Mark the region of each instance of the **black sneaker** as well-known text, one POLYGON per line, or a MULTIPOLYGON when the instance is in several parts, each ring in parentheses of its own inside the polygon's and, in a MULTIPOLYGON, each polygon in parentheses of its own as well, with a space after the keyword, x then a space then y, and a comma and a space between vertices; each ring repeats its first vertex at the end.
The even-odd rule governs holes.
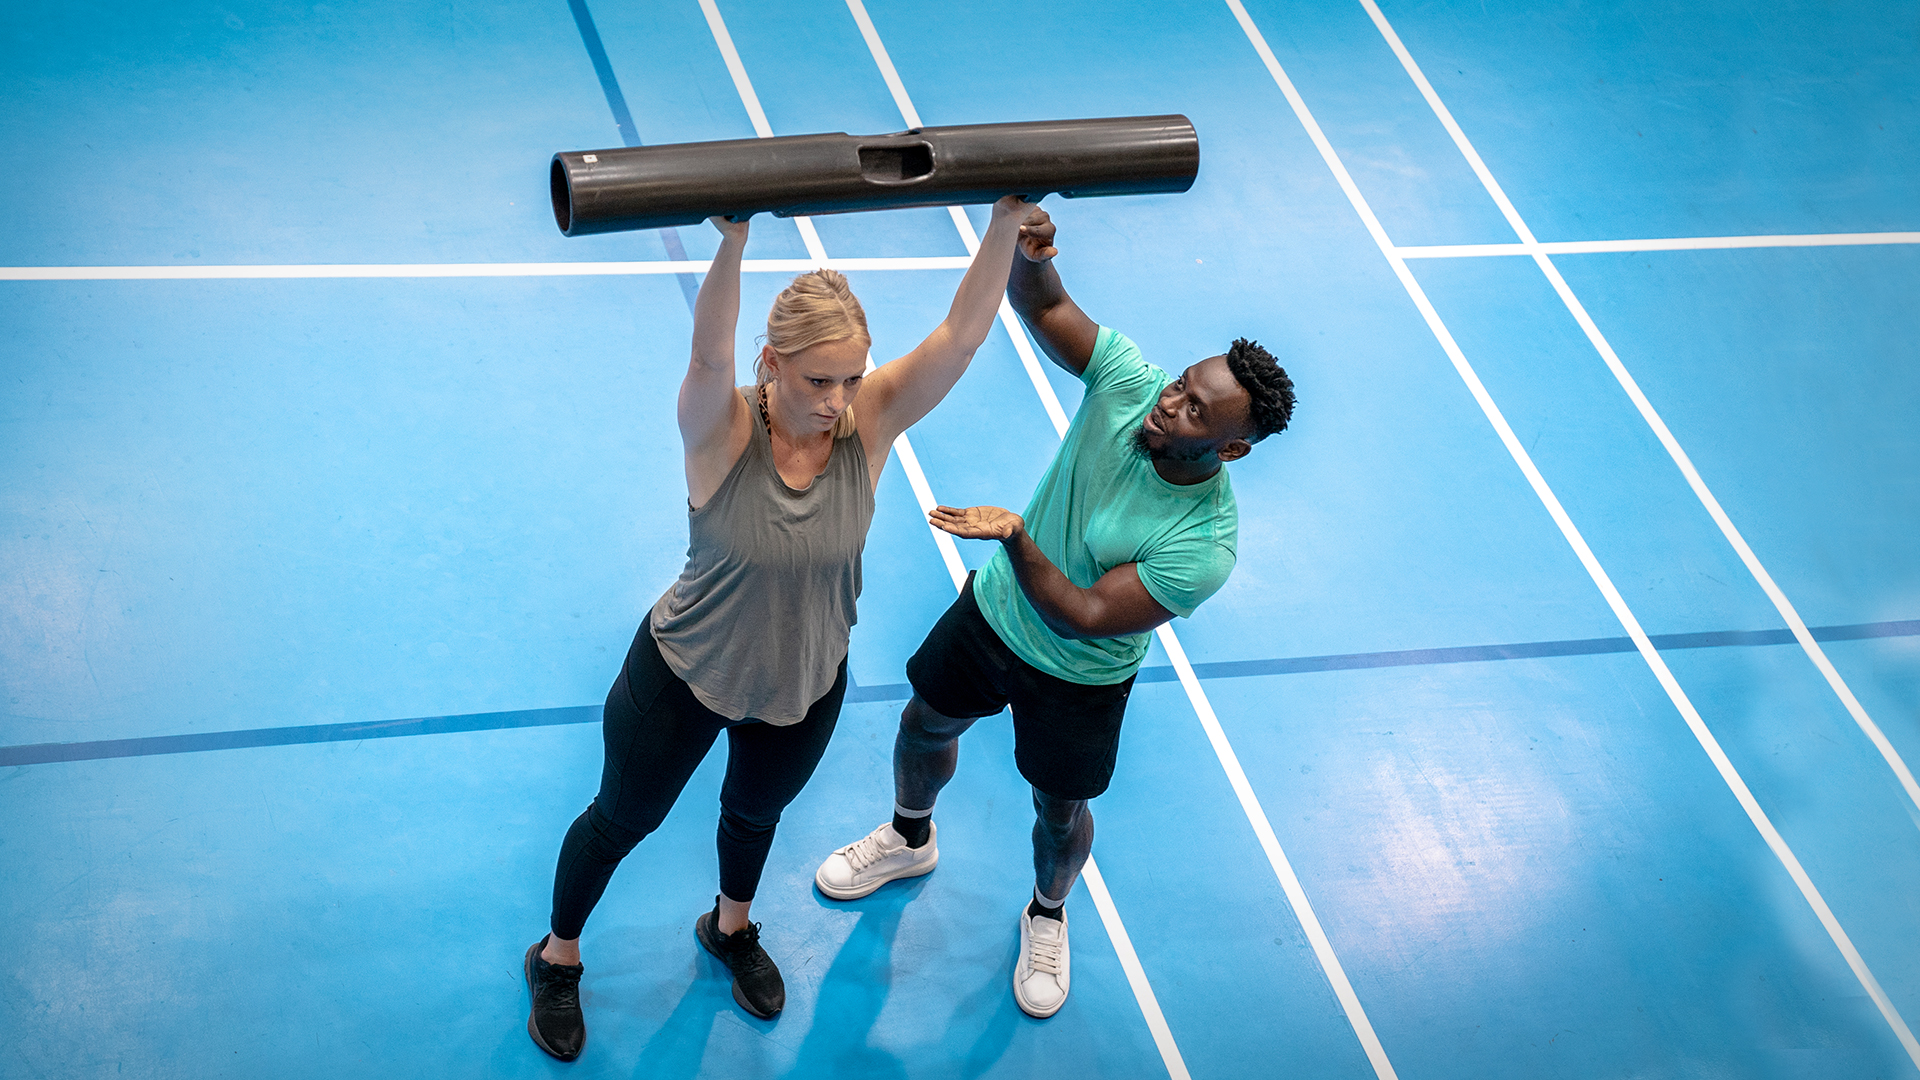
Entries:
POLYGON ((545 1052, 562 1061, 571 1061, 578 1057, 584 1046, 586 1034, 577 987, 585 969, 580 965, 557 965, 547 962, 539 955, 547 939, 543 938, 527 950, 524 965, 525 974, 532 1000, 528 1030, 534 1042, 545 1052))
POLYGON ((715 909, 700 916, 696 922, 696 935, 702 947, 726 964, 734 976, 732 994, 737 1003, 750 1014, 762 1019, 770 1019, 783 1009, 785 997, 783 980, 775 964, 759 943, 760 924, 752 923, 730 935, 721 935, 717 929, 718 903, 717 897, 715 909))

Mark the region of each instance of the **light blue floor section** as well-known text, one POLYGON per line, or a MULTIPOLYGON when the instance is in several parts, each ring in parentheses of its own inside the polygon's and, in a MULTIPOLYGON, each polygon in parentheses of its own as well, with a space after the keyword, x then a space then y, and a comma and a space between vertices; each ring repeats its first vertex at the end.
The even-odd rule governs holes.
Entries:
MULTIPOLYGON (((717 754, 616 878, 585 934, 588 1052, 561 1066, 527 1040, 519 956, 542 933, 559 836, 596 787, 599 727, 593 723, 0 767, 0 912, 14 944, 0 973, 0 1076, 1161 1077, 1169 1073, 1086 888, 1072 896, 1073 999, 1048 1022, 1020 1014, 1007 989, 1029 873, 1030 810, 1004 716, 976 728, 940 807, 941 869, 849 905, 813 893, 812 867, 887 815, 895 700, 851 703, 819 773, 784 820, 754 911, 789 985, 789 1009, 773 1023, 742 1014, 690 925, 712 901, 717 754)), ((679 281, 666 276, 455 279, 0 282, 0 747, 597 705, 643 613, 685 557, 684 490, 672 410, 691 324, 679 281)), ((1639 656, 1617 653, 1213 679, 1203 688, 1390 1062, 1405 1077, 1908 1078, 1920 1071, 1639 656)), ((1226 6, 970 3, 963 9, 878 0, 867 8, 926 124, 1185 111, 1202 136, 1203 171, 1185 196, 1047 202, 1061 224, 1059 268, 1081 306, 1173 370, 1250 335, 1279 353, 1301 388, 1296 424, 1232 469, 1243 518, 1235 577, 1177 632, 1195 664, 1614 637, 1625 633, 1417 312, 1226 6)), ((549 155, 623 141, 568 4, 27 5, 0 14, 3 266, 593 261, 667 258, 658 233, 561 238, 546 205, 549 155)), ((1382 8, 1531 227, 1543 241, 1920 229, 1920 54, 1910 5, 1393 3, 1382 8)), ((1555 262, 1803 619, 1814 626, 1920 620, 1920 382, 1911 362, 1920 251, 1911 245, 1557 256, 1555 262)), ((1138 685, 1095 853, 1186 1068, 1194 1078, 1376 1075, 1181 686, 1138 685)), ((1779 629, 1785 625, 1530 259, 1415 260, 1411 270, 1637 618, 1653 635, 1779 629)), ((1797 644, 1668 650, 1666 662, 1907 1023, 1920 1018, 1920 811, 1797 644)), ((1396 244, 1503 243, 1516 238, 1358 3, 1250 0, 1246 7, 1396 244)), ((719 6, 776 134, 904 127, 846 7, 726 0, 719 6)), ((753 130, 698 3, 594 5, 590 14, 643 143, 749 137, 753 130)), ((1057 441, 1011 343, 998 328, 950 398, 910 435, 940 501, 1022 506, 1057 441)), ((849 669, 870 697, 885 696, 953 590, 899 463, 881 479, 849 669)), ((1907 763, 1920 762, 1920 636, 1828 641, 1824 652, 1907 763)), ((908 350, 944 315, 957 271, 854 272, 881 362, 908 350)), ((944 210, 817 218, 832 256, 963 255, 944 210)), ((745 359, 781 275, 746 276, 739 341, 745 359)), ((793 223, 756 218, 749 258, 804 257, 793 223)), ((679 230, 688 257, 711 255, 713 232, 679 230)), ((1078 384, 1047 372, 1069 411, 1078 384)))

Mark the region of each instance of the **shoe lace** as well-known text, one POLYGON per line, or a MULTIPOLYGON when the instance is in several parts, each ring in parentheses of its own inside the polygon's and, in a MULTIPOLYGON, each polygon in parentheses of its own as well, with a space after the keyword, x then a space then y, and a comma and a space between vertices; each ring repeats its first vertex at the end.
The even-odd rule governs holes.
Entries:
POLYGON ((584 969, 576 966, 548 965, 540 977, 541 1004, 547 1008, 570 1009, 579 1007, 579 985, 584 969))
POLYGON ((874 835, 868 835, 845 849, 847 861, 855 872, 861 871, 879 860, 885 854, 874 835))
POLYGON ((1034 971, 1058 976, 1062 970, 1061 954, 1062 950, 1062 942, 1036 936, 1029 936, 1030 962, 1034 971))
POLYGON ((759 945, 761 923, 750 922, 744 927, 725 938, 726 946, 733 959, 729 967, 738 975, 758 972, 771 964, 771 959, 759 945))

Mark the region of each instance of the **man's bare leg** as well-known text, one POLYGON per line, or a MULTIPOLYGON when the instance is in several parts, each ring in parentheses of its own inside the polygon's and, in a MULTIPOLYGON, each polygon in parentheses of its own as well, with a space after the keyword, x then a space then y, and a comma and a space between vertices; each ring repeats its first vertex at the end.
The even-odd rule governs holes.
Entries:
POLYGON ((860 840, 829 855, 815 874, 816 886, 824 896, 842 900, 862 898, 889 881, 929 874, 938 864, 938 846, 930 814, 940 791, 953 778, 958 762, 958 739, 975 721, 948 717, 935 711, 916 695, 903 709, 894 748, 896 804, 892 820, 860 840))
POLYGON ((939 793, 955 774, 959 753, 958 739, 975 721, 944 716, 931 708, 916 693, 903 709, 894 747, 894 772, 897 805, 901 808, 930 811, 939 793))
POLYGON ((1033 793, 1036 821, 1033 832, 1035 879, 1034 898, 1027 904, 1020 921, 1020 950, 1013 975, 1013 993, 1018 1006, 1037 1019, 1052 1016, 1064 1005, 1070 986, 1070 955, 1064 901, 1090 855, 1093 836, 1093 820, 1086 801, 1054 798, 1035 788, 1033 793))
POLYGON ((1065 899, 1090 856, 1094 833, 1093 819, 1087 801, 1057 799, 1034 788, 1033 798, 1036 815, 1033 837, 1036 894, 1047 899, 1040 906, 1055 907, 1065 899))

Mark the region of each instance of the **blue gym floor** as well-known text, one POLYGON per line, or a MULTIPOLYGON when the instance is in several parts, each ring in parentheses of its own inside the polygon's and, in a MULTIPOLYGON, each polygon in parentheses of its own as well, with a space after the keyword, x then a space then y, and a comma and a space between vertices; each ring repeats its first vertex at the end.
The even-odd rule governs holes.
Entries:
MULTIPOLYGON (((1293 0, 1143 4, 869 1, 873 43, 843 1, 178 3, 18 3, 0 13, 0 591, 1 1075, 8 1077, 935 1077, 1874 1078, 1920 1073, 1920 803, 1920 588, 1920 9, 1912 2, 1541 2, 1293 0), (547 207, 553 151, 753 136, 731 49, 772 134, 905 128, 877 54, 927 125, 1184 111, 1201 133, 1202 172, 1187 195, 1045 203, 1060 223, 1060 270, 1081 306, 1173 370, 1250 335, 1279 353, 1301 391, 1295 427, 1232 467, 1243 520, 1234 579, 1176 632, 1191 671, 1157 643, 1134 695, 1115 784, 1095 805, 1108 920, 1085 880, 1072 897, 1073 997, 1051 1021, 1020 1014, 1007 987, 1030 878, 1027 802, 1004 719, 978 725, 939 809, 943 862, 933 876, 843 905, 812 892, 817 860, 884 820, 904 661, 954 590, 899 459, 882 478, 850 668, 857 684, 826 762, 784 821, 755 910, 790 992, 777 1022, 746 1017, 690 929, 714 895, 715 753, 662 829, 624 864, 585 934, 587 1052, 562 1066, 528 1041, 520 955, 543 933, 559 837, 598 784, 598 706, 640 619, 684 557, 684 490, 672 404, 689 345, 688 266, 714 251, 711 228, 564 239, 547 207)), ((998 327, 957 390, 909 436, 937 500, 1022 506, 1057 437, 1012 339, 998 327)), ((964 257, 945 210, 817 218, 818 251, 794 221, 756 218, 749 259, 964 257)), ((945 312, 958 269, 853 270, 881 361, 910 348, 945 312)), ((742 358, 791 268, 745 275, 742 358)), ((1071 412, 1078 385, 1049 367, 1046 383, 1071 412)))

